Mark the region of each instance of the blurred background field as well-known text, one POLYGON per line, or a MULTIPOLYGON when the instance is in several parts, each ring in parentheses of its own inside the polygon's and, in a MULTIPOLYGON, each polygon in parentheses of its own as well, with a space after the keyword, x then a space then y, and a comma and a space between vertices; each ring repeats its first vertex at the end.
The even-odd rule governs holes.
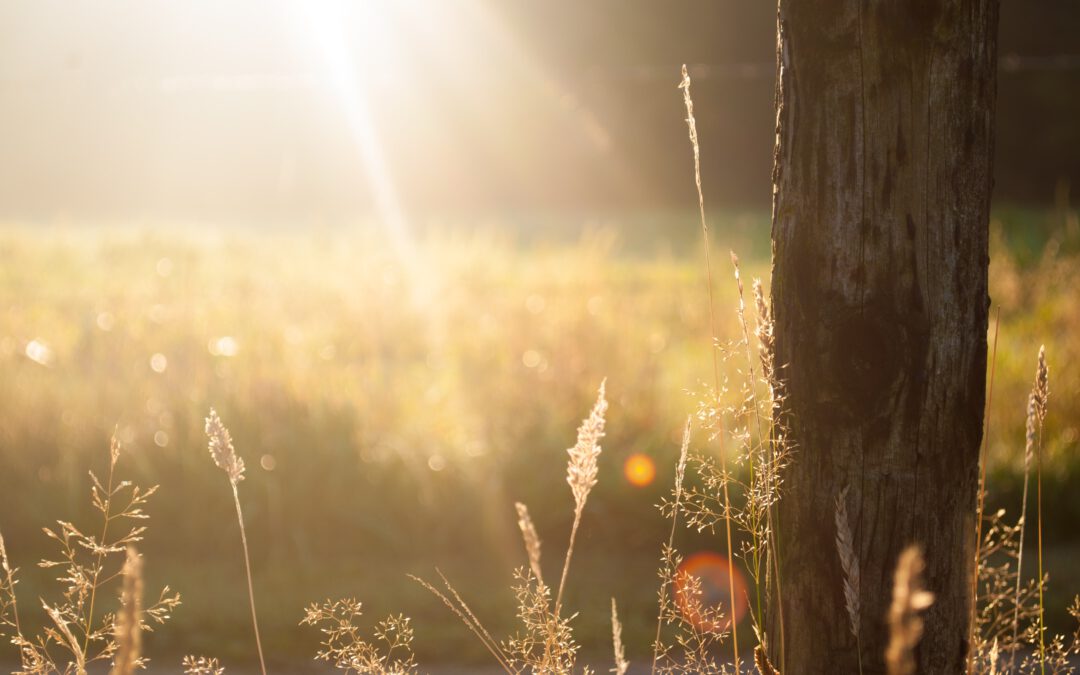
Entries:
MULTIPOLYGON (((159 651, 203 651, 243 660, 249 651, 240 555, 225 478, 209 461, 201 422, 212 405, 221 413, 250 469, 241 491, 248 519, 263 626, 276 660, 310 655, 315 636, 296 626, 306 602, 349 593, 364 600, 373 617, 403 610, 415 618, 422 657, 474 659, 484 656, 437 602, 404 576, 444 570, 495 626, 511 620, 510 569, 524 562, 511 504, 523 500, 534 514, 551 566, 562 553, 572 514, 563 453, 605 376, 612 405, 599 485, 589 505, 569 592, 583 643, 602 650, 609 637, 606 602, 619 598, 632 654, 648 644, 655 614, 655 566, 665 526, 655 506, 670 487, 682 422, 694 410, 709 369, 707 303, 700 246, 658 229, 614 221, 594 223, 577 239, 516 229, 443 224, 419 237, 406 260, 378 235, 333 229, 305 235, 169 228, 96 230, 7 228, 0 235, 0 510, 0 530, 26 575, 24 592, 39 592, 43 576, 32 563, 51 550, 39 528, 59 518, 88 523, 89 468, 103 472, 113 432, 124 446, 123 477, 163 487, 152 503, 146 546, 148 576, 182 591, 186 603, 153 641, 159 651), (637 487, 624 475, 624 462, 637 452, 656 462, 656 481, 637 487)), ((1001 322, 990 431, 990 501, 1015 512, 1019 501, 1025 399, 1038 346, 1045 342, 1053 381, 1044 491, 1055 609, 1080 582, 1071 558, 1080 549, 1077 440, 1080 403, 1078 278, 1080 241, 1075 210, 1001 211, 995 219, 990 291, 1001 322)), ((712 223, 718 246, 743 251, 744 274, 767 277, 767 215, 730 212, 712 223)), ((717 284, 721 339, 736 337, 736 284, 725 259, 717 284)), ((717 539, 684 536, 686 552, 719 548, 717 539)), ((692 234, 693 217, 664 221, 692 234)), ((716 451, 700 437, 696 449, 716 451)))

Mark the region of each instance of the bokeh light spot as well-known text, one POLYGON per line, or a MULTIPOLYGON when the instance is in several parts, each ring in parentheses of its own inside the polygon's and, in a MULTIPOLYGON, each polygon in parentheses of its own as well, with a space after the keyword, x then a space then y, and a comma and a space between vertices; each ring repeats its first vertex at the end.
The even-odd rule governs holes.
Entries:
POLYGON ((604 302, 604 298, 598 295, 590 297, 586 304, 588 313, 592 316, 596 316, 599 315, 603 308, 604 302))
POLYGON ((627 481, 632 485, 636 487, 645 487, 649 485, 654 481, 656 474, 656 468, 655 463, 652 458, 647 455, 640 453, 636 453, 627 458, 624 464, 624 475, 627 481))
POLYGON ((729 629, 732 614, 737 622, 744 617, 748 609, 748 587, 742 574, 722 555, 708 551, 697 553, 685 559, 677 568, 675 584, 675 599, 680 611, 687 620, 704 632, 722 632, 729 629), (732 609, 731 588, 732 581, 734 585, 734 606, 732 609))
POLYGON ((167 357, 160 353, 154 353, 150 360, 150 368, 156 373, 164 373, 167 368, 168 363, 167 361, 167 357))
POLYGON ((260 465, 264 470, 269 472, 275 470, 277 463, 275 457, 269 454, 263 454, 260 459, 260 465))
POLYGON ((543 312, 546 306, 545 298, 537 294, 531 294, 526 301, 526 309, 532 314, 539 314, 543 312))
POLYGON ((236 356, 239 350, 239 345, 235 338, 228 336, 222 336, 222 337, 211 339, 208 344, 208 351, 215 356, 231 357, 236 356))
POLYGON ((111 331, 115 324, 115 317, 109 312, 105 311, 99 313, 96 318, 96 324, 99 329, 106 332, 111 331))
POLYGON ((43 366, 51 366, 53 361, 54 356, 52 350, 42 341, 36 339, 29 342, 25 348, 25 355, 31 360, 43 366))

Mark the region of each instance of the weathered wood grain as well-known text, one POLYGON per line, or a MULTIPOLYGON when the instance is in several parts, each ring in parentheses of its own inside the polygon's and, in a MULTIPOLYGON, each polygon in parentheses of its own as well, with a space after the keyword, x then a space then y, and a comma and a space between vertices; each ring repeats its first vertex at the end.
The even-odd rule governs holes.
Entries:
MULTIPOLYGON (((844 485, 861 568, 861 629, 864 673, 884 673, 885 621, 895 563, 904 546, 918 541, 926 549, 926 583, 939 600, 927 614, 926 632, 918 656, 921 673, 962 673, 965 661, 978 458, 985 396, 988 247, 996 66, 997 0, 779 0, 777 122, 774 175, 772 300, 775 314, 777 363, 782 364, 788 437, 797 446, 777 515, 785 625, 785 673, 858 673, 856 642, 847 627, 840 565, 834 543, 834 499, 844 485)), ((779 664, 778 611, 768 613, 773 659, 779 664)))

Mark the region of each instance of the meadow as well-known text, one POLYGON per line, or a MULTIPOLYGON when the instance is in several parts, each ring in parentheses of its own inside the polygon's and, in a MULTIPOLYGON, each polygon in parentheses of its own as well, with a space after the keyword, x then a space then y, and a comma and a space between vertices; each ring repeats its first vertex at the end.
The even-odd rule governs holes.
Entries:
MULTIPOLYGON (((565 451, 606 377, 608 431, 565 602, 579 612, 574 633, 587 654, 609 651, 609 597, 618 597, 630 659, 645 658, 656 626, 657 556, 670 526, 655 506, 671 491, 684 423, 709 388, 710 338, 702 256, 693 216, 664 218, 662 228, 598 222, 579 238, 506 227, 432 227, 406 241, 373 228, 222 232, 207 228, 4 228, 0 235, 0 530, 24 577, 21 592, 47 595, 49 572, 32 565, 51 550, 39 529, 57 519, 88 520, 89 470, 106 471, 113 434, 122 447, 125 476, 142 485, 158 484, 145 543, 147 585, 170 584, 185 596, 169 625, 146 638, 156 658, 195 651, 240 664, 252 660, 242 564, 231 500, 221 475, 207 460, 203 420, 211 406, 220 413, 249 469, 242 490, 262 632, 273 663, 301 663, 313 653, 318 631, 296 626, 310 601, 355 594, 376 617, 401 611, 413 617, 419 660, 483 661, 486 653, 406 571, 430 578, 438 565, 492 626, 513 620, 510 569, 524 562, 513 502, 527 502, 541 539, 558 551, 575 516, 565 481, 565 451), (655 479, 630 481, 624 463, 635 454, 653 460, 655 479)), ((1080 303, 1080 228, 1075 211, 998 210, 992 226, 991 294, 1000 322, 987 454, 990 508, 1016 509, 1021 493, 1026 399, 1038 346, 1045 343, 1053 379, 1051 411, 1046 420, 1043 491, 1050 586, 1062 592, 1047 599, 1051 629, 1072 632, 1064 608, 1080 583, 1073 560, 1079 550, 1078 443, 1080 412, 1080 303)), ((767 214, 723 214, 713 224, 715 246, 742 254, 743 276, 768 278, 767 214)), ((718 340, 737 338, 737 289, 729 265, 717 264, 718 340)), ((721 550, 719 537, 679 532, 683 550, 721 550)))

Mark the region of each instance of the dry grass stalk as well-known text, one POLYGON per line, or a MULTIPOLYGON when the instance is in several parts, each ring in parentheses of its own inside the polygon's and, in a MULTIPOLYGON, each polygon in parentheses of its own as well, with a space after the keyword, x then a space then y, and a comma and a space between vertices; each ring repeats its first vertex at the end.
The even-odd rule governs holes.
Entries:
POLYGON ((676 477, 674 491, 676 506, 681 499, 686 468, 688 463, 689 447, 691 435, 692 423, 692 417, 688 416, 684 426, 684 431, 680 448, 680 452, 676 467, 676 477))
POLYGON ((217 658, 201 657, 189 656, 184 657, 182 664, 184 675, 223 675, 226 669, 220 666, 217 658))
POLYGON ((338 669, 359 675, 411 675, 417 672, 417 666, 412 649, 414 635, 409 618, 402 615, 392 615, 376 624, 374 631, 374 640, 366 639, 357 623, 363 614, 361 602, 349 598, 332 602, 314 603, 307 608, 301 624, 320 628, 323 636, 316 659, 330 663, 338 669))
MULTIPOLYGON (((688 460, 692 418, 688 417, 684 426, 684 430, 679 457, 676 467, 675 484, 673 490, 673 502, 671 512, 671 518, 672 522, 666 550, 674 550, 674 540, 681 503, 686 468, 688 460)), ((667 592, 668 588, 674 580, 662 576, 659 594, 659 613, 657 619, 657 628, 654 643, 653 657, 651 672, 655 673, 661 649, 661 644, 660 640, 665 608, 667 604, 667 592)))
POLYGON ((622 640, 622 626, 619 620, 617 610, 615 598, 611 598, 611 618, 613 639, 614 667, 610 672, 615 673, 615 675, 625 675, 629 667, 629 663, 626 658, 624 646, 622 640))
POLYGON ((1076 623, 1076 628, 1072 637, 1072 641, 1074 646, 1074 653, 1080 654, 1080 595, 1076 595, 1068 609, 1068 612, 1076 623))
POLYGON ((845 485, 836 499, 835 523, 837 532, 836 545, 843 573, 845 605, 847 611, 851 633, 856 639, 859 672, 862 672, 860 621, 860 565, 858 556, 855 550, 854 539, 850 525, 846 504, 848 489, 845 485))
POLYGON ((1026 528, 1026 515, 1031 467, 1038 449, 1037 485, 1038 587, 1039 599, 1038 603, 1039 643, 1040 661, 1045 654, 1045 646, 1043 637, 1042 546, 1041 487, 1041 429, 1046 414, 1049 394, 1048 385, 1048 370, 1045 359, 1045 347, 1040 347, 1035 377, 1028 399, 1025 427, 1024 477, 1017 558, 1012 641, 1013 649, 1009 667, 1015 667, 1016 649, 1019 644, 1020 628, 1020 609, 1021 605, 1023 545, 1026 528))
MULTIPOLYGON (((95 607, 97 589, 105 553, 104 549, 99 547, 96 551, 96 563, 93 568, 93 579, 90 583, 89 590, 89 608, 86 613, 86 621, 84 629, 85 636, 82 647, 83 659, 89 650, 89 645, 95 607)), ((109 475, 107 480, 108 486, 103 492, 107 495, 112 492, 116 466, 120 458, 121 446, 114 433, 110 441, 110 460, 109 475)), ((101 503, 102 507, 103 519, 100 541, 105 542, 111 520, 111 499, 98 494, 99 485, 95 484, 94 488, 93 499, 101 503)))
POLYGON ((245 468, 243 460, 236 454, 230 434, 215 410, 212 407, 205 422, 205 432, 209 438, 208 447, 211 457, 217 466, 226 472, 230 480, 234 485, 243 480, 245 468))
POLYGON ((511 665, 511 659, 475 616, 446 578, 440 571, 436 570, 447 589, 453 597, 453 601, 444 593, 424 579, 411 575, 409 577, 440 599, 466 626, 492 655, 506 673, 518 673, 511 665))
MULTIPOLYGON (((713 292, 713 278, 708 227, 705 216, 700 164, 700 146, 690 91, 691 83, 687 67, 683 64, 681 72, 682 78, 680 83, 687 115, 688 132, 693 151, 695 182, 698 196, 700 221, 703 235, 707 273, 709 308, 710 339, 712 344, 716 342, 717 336, 713 292)), ((730 501, 726 483, 724 486, 726 537, 728 560, 734 560, 731 533, 730 501)), ((719 393, 721 389, 719 358, 714 347, 712 351, 716 401, 719 408, 719 393)), ((737 633, 737 626, 732 621, 733 658, 735 671, 739 671, 739 653, 737 633)), ((723 473, 727 473, 723 448, 720 452, 723 473)), ((732 577, 729 590, 731 598, 735 598, 734 581, 732 577)))
MULTIPOLYGON (((748 373, 741 385, 741 404, 721 406, 719 394, 699 403, 698 415, 703 427, 711 432, 713 438, 726 439, 728 428, 735 446, 734 461, 748 465, 749 477, 745 482, 728 471, 726 454, 716 456, 696 455, 692 457, 701 483, 687 487, 680 506, 688 526, 697 530, 715 532, 720 527, 729 537, 732 523, 745 533, 739 553, 754 584, 755 610, 749 613, 756 635, 763 637, 765 602, 775 598, 777 616, 773 624, 778 630, 775 656, 781 669, 785 653, 783 608, 780 573, 780 557, 777 542, 778 517, 773 507, 780 499, 784 468, 791 459, 791 446, 785 435, 780 413, 782 390, 774 367, 772 319, 760 280, 754 284, 754 302, 757 312, 757 324, 753 332, 758 339, 756 356, 750 342, 751 333, 745 313, 744 291, 737 257, 732 255, 739 295, 738 317, 742 331, 741 338, 728 344, 717 344, 714 354, 722 353, 725 358, 747 358, 748 373), (743 500, 737 508, 732 506, 731 489, 743 500)), ((665 512, 672 507, 669 501, 662 506, 665 512)))
POLYGON ((567 482, 571 488, 575 502, 575 513, 582 511, 591 490, 597 483, 598 467, 598 458, 601 452, 599 442, 604 435, 605 416, 608 405, 605 395, 606 380, 601 383, 597 399, 589 415, 578 428, 576 444, 567 450, 569 457, 567 468, 567 482))
POLYGON ((764 644, 759 644, 755 647, 754 654, 755 664, 760 675, 781 675, 780 671, 775 668, 768 659, 767 653, 764 644))
MULTIPOLYGON (((767 388, 767 411, 769 415, 769 437, 760 439, 766 450, 766 461, 762 463, 765 472, 764 489, 766 496, 767 525, 769 529, 767 541, 770 548, 772 563, 772 574, 775 579, 779 633, 779 655, 782 664, 785 657, 785 627, 784 608, 780 570, 780 553, 778 543, 779 515, 772 508, 773 502, 778 501, 782 478, 781 473, 789 460, 790 448, 787 442, 780 415, 781 401, 781 386, 775 360, 775 336, 774 321, 761 280, 756 278, 752 286, 757 316, 755 334, 758 340, 758 351, 762 369, 762 381, 767 388)), ((759 407, 755 406, 756 413, 760 416, 759 407)))
POLYGON ((13 629, 14 639, 18 639, 22 636, 22 632, 18 609, 17 598, 15 591, 17 568, 13 568, 10 563, 2 534, 0 534, 0 569, 3 573, 3 577, 0 581, 0 625, 13 629))
POLYGON ((1040 346, 1035 380, 1031 396, 1037 421, 1037 460, 1036 464, 1037 482, 1037 563, 1039 585, 1038 614, 1039 663, 1041 673, 1045 674, 1046 654, 1044 614, 1045 616, 1044 594, 1043 547, 1042 490, 1042 432, 1046 415, 1049 395, 1048 380, 1048 369, 1045 356, 1045 346, 1040 346))
POLYGON ((658 592, 659 611, 651 672, 666 675, 687 675, 691 673, 720 674, 730 672, 728 666, 715 661, 718 650, 729 634, 731 622, 716 605, 706 605, 701 579, 680 569, 683 560, 673 545, 679 517, 685 506, 685 501, 692 492, 687 492, 683 484, 688 461, 691 423, 688 419, 684 432, 671 500, 661 504, 661 510, 673 520, 669 539, 662 549, 661 564, 658 574, 660 585, 658 592), (663 626, 674 626, 674 644, 669 645, 661 639, 663 626), (679 648, 679 654, 671 654, 674 646, 679 648))
POLYGON ((1023 553, 1026 525, 1026 514, 1028 498, 1031 463, 1034 455, 1035 437, 1035 400, 1033 395, 1029 395, 1027 407, 1026 424, 1026 437, 1024 461, 1024 477, 1022 493, 1021 514, 1018 523, 1019 530, 1018 541, 1014 602, 1013 631, 1011 642, 1013 648, 1010 664, 1010 668, 1015 666, 1016 650, 1019 646, 1020 628, 1020 616, 1022 581, 1022 569, 1023 553))
POLYGON ((776 385, 777 381, 774 356, 775 352, 775 344, 774 325, 770 307, 766 301, 762 281, 756 278, 753 282, 752 286, 757 316, 755 335, 759 344, 759 357, 762 367, 762 379, 769 388, 770 402, 775 405, 777 401, 776 385))
POLYGON ((598 458, 601 452, 599 441, 604 435, 605 419, 608 403, 605 397, 606 380, 601 382, 596 402, 589 415, 579 427, 576 444, 567 450, 569 457, 567 468, 567 481, 571 488, 575 503, 574 519, 567 551, 556 597, 554 614, 557 618, 560 614, 562 600, 577 533, 586 501, 591 490, 597 484, 598 468, 598 458))
MULTIPOLYGON (((991 666, 989 652, 995 642, 1000 652, 1013 654, 1024 646, 1024 640, 1030 631, 1022 629, 1019 642, 1014 642, 1013 634, 1015 625, 1028 626, 1035 622, 1038 613, 1037 600, 1038 591, 1035 578, 1023 583, 1020 597, 1016 597, 1014 589, 1018 572, 1015 563, 1018 558, 1020 524, 1010 525, 1005 521, 1005 511, 1001 509, 987 517, 987 526, 980 549, 981 555, 977 568, 980 598, 976 620, 975 641, 971 647, 972 657, 971 673, 986 672, 991 666)), ((1015 672, 1012 656, 1007 672, 1015 672)))
POLYGON ((934 602, 934 595, 923 588, 922 573, 925 567, 921 551, 918 546, 910 546, 901 553, 895 573, 892 602, 888 614, 890 639, 885 655, 888 675, 913 675, 916 671, 913 653, 922 636, 924 626, 920 612, 928 608, 934 602))
POLYGON ((562 674, 573 672, 578 646, 574 640, 570 622, 575 617, 557 618, 551 612, 551 589, 535 578, 526 566, 515 570, 515 584, 513 589, 517 603, 517 616, 523 628, 503 643, 503 650, 510 656, 511 664, 517 672, 562 674))
POLYGON ((513 588, 518 606, 518 617, 525 629, 503 643, 498 642, 483 625, 445 577, 439 572, 446 592, 424 580, 410 575, 412 579, 439 598, 477 638, 507 673, 529 672, 559 674, 573 672, 578 647, 573 639, 570 622, 573 617, 560 617, 561 599, 583 510, 590 492, 597 482, 600 441, 604 437, 605 416, 608 405, 605 395, 605 383, 601 382, 594 407, 579 427, 575 446, 568 450, 567 481, 574 497, 575 516, 562 572, 557 600, 552 604, 551 591, 540 575, 540 541, 526 507, 521 503, 515 504, 530 566, 515 570, 516 584, 513 588))
MULTIPOLYGON (((121 452, 114 439, 109 454, 110 476, 106 486, 91 472, 91 505, 101 516, 100 535, 87 535, 70 522, 59 521, 56 529, 44 528, 45 534, 59 544, 59 559, 41 561, 38 566, 57 570, 57 579, 63 590, 60 600, 52 604, 40 602, 48 622, 39 635, 26 635, 20 620, 16 591, 18 569, 12 566, 2 540, 0 548, 0 638, 18 648, 21 668, 19 675, 83 674, 94 664, 112 660, 121 647, 117 632, 117 619, 113 613, 96 614, 93 599, 112 582, 120 577, 123 565, 114 559, 140 540, 147 526, 139 524, 149 516, 142 510, 157 487, 144 490, 128 481, 113 481, 121 452)), ((180 600, 165 587, 155 604, 143 610, 142 615, 157 623, 164 623, 180 600)))
POLYGON ((1032 393, 1035 400, 1035 411, 1039 424, 1044 423, 1047 412, 1049 394, 1048 381, 1048 368, 1046 362, 1045 347, 1043 344, 1039 351, 1037 368, 1032 393))
POLYGON ((72 630, 71 625, 60 608, 50 606, 42 599, 41 604, 47 615, 53 623, 55 630, 47 628, 46 632, 54 636, 54 642, 60 644, 70 652, 75 661, 74 668, 76 675, 87 675, 86 667, 87 661, 86 656, 72 630))
POLYGON ((241 535, 247 582, 250 608, 257 649, 262 675, 267 675, 256 611, 249 551, 246 535, 246 530, 238 494, 238 483, 243 480, 245 467, 242 459, 236 454, 230 434, 214 409, 211 409, 205 423, 205 432, 208 437, 208 446, 211 457, 217 466, 226 472, 230 482, 241 535))
POLYGON ((532 573, 540 583, 543 583, 540 563, 541 553, 541 542, 531 518, 526 505, 516 501, 515 506, 518 516, 518 525, 521 530, 532 573))
POLYGON ((117 616, 114 630, 116 642, 118 646, 110 675, 133 675, 136 669, 141 667, 142 601, 143 590, 142 559, 132 545, 127 550, 127 557, 123 570, 123 583, 121 597, 121 609, 117 616))
POLYGON ((729 634, 730 618, 723 613, 718 605, 707 602, 701 578, 679 569, 682 559, 675 550, 665 547, 662 557, 662 564, 659 574, 661 580, 670 580, 675 589, 674 598, 666 603, 663 614, 665 625, 675 625, 674 643, 679 647, 678 655, 672 655, 670 646, 661 645, 660 655, 662 662, 656 670, 662 675, 686 675, 695 674, 722 675, 731 672, 729 665, 717 661, 720 647, 729 634))
MULTIPOLYGON (((991 362, 990 378, 985 408, 983 433, 979 453, 980 474, 978 488, 978 502, 976 516, 976 529, 974 563, 972 578, 967 671, 969 675, 974 675, 976 662, 979 656, 979 638, 977 634, 978 616, 978 597, 980 574, 982 535, 982 526, 984 518, 986 487, 986 449, 988 445, 990 414, 996 369, 996 358, 1000 320, 1000 305, 995 313, 994 334, 991 362)), ((995 639, 994 648, 998 647, 995 639)))
MULTIPOLYGON (((730 250, 738 294, 737 315, 742 334, 742 340, 749 372, 746 388, 746 402, 752 410, 757 430, 757 453, 752 449, 748 452, 751 488, 749 498, 753 500, 763 497, 759 510, 764 513, 764 533, 761 527, 754 527, 750 533, 753 540, 752 555, 757 573, 755 577, 760 577, 760 567, 763 557, 766 565, 766 586, 771 578, 776 585, 778 615, 780 658, 783 663, 784 649, 784 622, 778 547, 776 543, 777 529, 773 506, 777 498, 780 464, 777 459, 772 425, 768 425, 770 433, 766 434, 756 387, 758 380, 750 340, 750 332, 746 317, 744 291, 738 256, 730 250)), ((760 280, 754 280, 753 287, 757 319, 755 334, 759 339, 758 357, 763 367, 762 379, 769 391, 768 412, 771 418, 777 407, 777 391, 773 361, 773 323, 760 280)), ((760 593, 761 583, 755 583, 758 610, 756 618, 763 626, 766 621, 760 593)))

